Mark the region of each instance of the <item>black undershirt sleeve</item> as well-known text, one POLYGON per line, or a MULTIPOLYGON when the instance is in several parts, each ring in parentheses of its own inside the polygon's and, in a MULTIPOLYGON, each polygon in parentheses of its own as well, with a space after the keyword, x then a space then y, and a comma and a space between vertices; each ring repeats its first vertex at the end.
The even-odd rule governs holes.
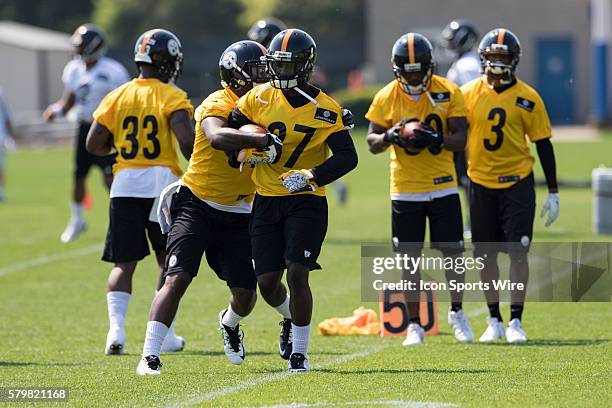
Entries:
POLYGON ((237 108, 234 108, 230 114, 228 118, 228 126, 235 129, 238 129, 243 126, 249 124, 255 123, 246 116, 237 108))
POLYGON ((537 151, 540 162, 542 166, 548 188, 553 190, 558 188, 556 174, 556 164, 553 146, 550 139, 544 139, 536 142, 537 151))
POLYGON ((327 138, 326 142, 333 154, 322 164, 312 169, 315 179, 316 185, 323 186, 329 184, 346 174, 356 167, 358 163, 358 156, 352 139, 348 130, 343 130, 334 133, 327 138))

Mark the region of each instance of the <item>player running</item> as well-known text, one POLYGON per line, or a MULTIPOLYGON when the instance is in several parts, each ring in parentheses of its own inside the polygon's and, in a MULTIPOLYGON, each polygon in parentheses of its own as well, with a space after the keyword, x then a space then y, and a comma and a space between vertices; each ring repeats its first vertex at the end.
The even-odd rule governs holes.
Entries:
POLYGON ((74 107, 77 109, 77 119, 79 123, 79 128, 75 146, 75 168, 73 186, 72 214, 68 225, 60 237, 61 242, 66 243, 75 239, 87 229, 83 213, 83 203, 86 192, 86 186, 85 181, 90 169, 94 165, 98 166, 103 173, 104 181, 110 190, 112 182, 112 167, 115 161, 114 155, 96 156, 88 152, 86 148, 86 139, 93 120, 92 114, 106 94, 129 80, 128 72, 121 64, 114 60, 105 56, 106 51, 105 34, 97 27, 90 24, 85 24, 78 27, 72 36, 71 41, 76 57, 67 64, 63 71, 62 80, 65 88, 61 99, 48 107, 43 115, 46 120, 50 121, 63 116, 74 107))
POLYGON ((285 269, 290 293, 290 305, 292 320, 292 351, 289 361, 289 372, 310 370, 307 351, 310 335, 310 326, 313 300, 308 280, 310 271, 321 268, 317 261, 327 229, 328 215, 325 187, 357 166, 357 155, 349 132, 341 121, 342 109, 334 100, 308 82, 316 59, 316 44, 309 34, 299 29, 287 29, 275 36, 268 49, 267 66, 271 79, 270 84, 258 86, 241 98, 231 116, 230 124, 236 128, 253 122, 274 133, 283 141, 282 154, 254 167, 253 176, 257 192, 255 197, 250 229, 254 263, 260 291, 265 298, 277 292, 285 269))
MULTIPOLYGON (((370 123, 367 138, 371 153, 382 153, 390 147, 390 175, 392 210, 392 236, 395 250, 407 252, 411 256, 417 257, 421 254, 427 220, 433 249, 440 249, 445 257, 458 257, 463 250, 463 234, 461 208, 453 159, 453 152, 464 150, 467 130, 466 110, 461 92, 455 84, 448 80, 432 74, 434 65, 431 42, 419 33, 409 33, 400 37, 395 43, 392 50, 393 70, 396 78, 377 93, 366 115, 370 123), (420 127, 415 129, 413 136, 407 139, 401 135, 404 126, 412 126, 416 121, 420 127)), ((472 342, 473 334, 462 307, 463 292, 451 291, 451 305, 447 317, 454 330, 456 339, 461 342, 472 342)), ((419 316, 419 291, 405 292, 409 317, 407 337, 403 345, 417 345, 424 343, 424 333, 419 316)), ((447 269, 446 274, 448 280, 464 281, 464 275, 447 269)), ((420 270, 413 274, 405 270, 403 279, 420 281, 420 270)))
MULTIPOLYGON (((541 213, 542 218, 548 211, 547 227, 559 216, 559 199, 556 175, 555 157, 551 140, 551 125, 542 99, 534 89, 517 78, 515 73, 521 54, 519 39, 510 30, 499 28, 488 32, 480 42, 479 51, 484 76, 470 82, 462 87, 468 111, 469 133, 467 150, 468 154, 468 173, 470 180, 470 209, 472 224, 472 232, 476 256, 487 255, 482 275, 483 282, 500 278, 496 254, 501 250, 510 254, 510 277, 513 282, 527 283, 529 271, 527 256, 532 237, 536 203, 533 172, 533 159, 526 136, 535 144, 548 186, 549 194, 541 213), (478 243, 509 243, 507 247, 498 245, 493 248, 478 243)), ((498 291, 492 290, 484 292, 491 317, 487 318, 488 327, 480 339, 482 343, 504 338, 510 343, 521 343, 528 340, 521 323, 526 291, 511 292, 510 321, 505 331, 500 312, 498 291)))
MULTIPOLYGON (((193 108, 185 92, 173 85, 181 72, 183 57, 180 40, 168 30, 155 29, 144 32, 136 42, 134 60, 138 67, 140 76, 105 96, 93 115, 95 120, 87 138, 87 149, 92 154, 103 156, 117 149, 117 161, 113 168, 114 178, 110 192, 109 226, 102 260, 115 263, 109 277, 107 298, 110 327, 107 337, 105 354, 121 354, 125 352, 125 333, 124 322, 132 290, 132 277, 138 262, 149 254, 149 241, 155 252, 160 273, 158 289, 163 283, 166 238, 161 232, 154 209, 154 202, 164 188, 177 180, 181 173, 174 136, 178 140, 182 153, 186 158, 190 158, 194 140, 192 123, 193 108)), ((164 351, 180 351, 184 346, 184 341, 172 332, 165 338, 164 351)))
MULTIPOLYGON (((165 284, 152 303, 142 356, 137 373, 143 375, 159 375, 161 364, 159 360, 161 343, 176 312, 180 300, 191 281, 197 274, 204 252, 209 265, 221 279, 226 281, 231 293, 230 305, 219 313, 219 323, 224 342, 224 351, 230 362, 237 365, 245 360, 245 346, 239 322, 252 311, 256 300, 256 279, 252 262, 251 245, 248 227, 255 187, 251 178, 252 168, 248 163, 241 168, 235 155, 224 153, 250 147, 264 147, 275 140, 275 136, 245 135, 227 126, 227 120, 239 97, 247 93, 257 83, 267 82, 264 46, 252 41, 240 41, 229 46, 220 57, 219 66, 222 88, 208 96, 196 110, 196 139, 188 170, 183 177, 177 193, 173 196, 168 223, 170 228, 167 248, 168 266, 165 284)), ((272 303, 284 318, 281 324, 281 354, 288 347, 291 316, 286 288, 281 284, 272 303)))

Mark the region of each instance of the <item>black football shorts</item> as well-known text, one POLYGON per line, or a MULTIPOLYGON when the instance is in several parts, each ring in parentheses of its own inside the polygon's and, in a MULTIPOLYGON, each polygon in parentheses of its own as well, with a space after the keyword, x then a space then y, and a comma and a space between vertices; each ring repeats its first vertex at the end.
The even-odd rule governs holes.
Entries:
POLYGON ((307 266, 312 270, 322 268, 317 262, 327 230, 328 222, 328 207, 326 198, 310 194, 300 194, 288 196, 266 196, 256 195, 250 225, 251 238, 255 271, 258 276, 265 273, 285 270, 287 261, 307 266))
POLYGON ((207 263, 220 279, 224 280, 230 288, 237 288, 256 289, 256 279, 253 267, 249 229, 249 214, 227 212, 215 209, 194 195, 188 187, 182 185, 173 198, 171 208, 172 223, 168 236, 166 263, 166 275, 185 271, 193 277, 197 276, 203 254, 206 255, 207 263))

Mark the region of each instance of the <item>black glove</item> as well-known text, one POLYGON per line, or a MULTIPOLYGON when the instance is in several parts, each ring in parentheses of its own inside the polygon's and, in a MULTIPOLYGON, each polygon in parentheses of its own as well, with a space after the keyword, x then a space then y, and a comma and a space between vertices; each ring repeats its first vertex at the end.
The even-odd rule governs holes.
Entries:
POLYGON ((383 141, 391 144, 395 144, 401 147, 407 147, 405 142, 400 135, 400 133, 403 123, 399 122, 392 127, 386 130, 383 136, 383 141))
POLYGON ((354 128, 355 124, 354 123, 354 117, 352 113, 349 109, 343 109, 342 112, 342 121, 345 128, 345 129, 349 130, 354 128))
POLYGON ((414 147, 419 148, 430 147, 434 149, 439 149, 443 146, 444 140, 442 136, 432 127, 425 123, 421 123, 422 127, 421 129, 414 129, 414 137, 410 141, 410 145, 414 147))

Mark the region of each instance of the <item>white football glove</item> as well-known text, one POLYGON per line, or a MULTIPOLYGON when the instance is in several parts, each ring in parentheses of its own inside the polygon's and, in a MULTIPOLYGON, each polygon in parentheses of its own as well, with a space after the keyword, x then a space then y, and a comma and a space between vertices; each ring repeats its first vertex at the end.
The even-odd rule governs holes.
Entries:
POLYGON ((280 175, 278 179, 282 181, 284 186, 290 193, 294 193, 310 191, 315 191, 315 187, 313 182, 314 174, 309 170, 304 169, 302 170, 291 170, 287 172, 280 175))
POLYGON ((546 228, 549 226, 558 218, 560 210, 560 202, 558 193, 549 193, 546 201, 541 211, 540 216, 542 219, 548 211, 548 217, 545 223, 546 228))

